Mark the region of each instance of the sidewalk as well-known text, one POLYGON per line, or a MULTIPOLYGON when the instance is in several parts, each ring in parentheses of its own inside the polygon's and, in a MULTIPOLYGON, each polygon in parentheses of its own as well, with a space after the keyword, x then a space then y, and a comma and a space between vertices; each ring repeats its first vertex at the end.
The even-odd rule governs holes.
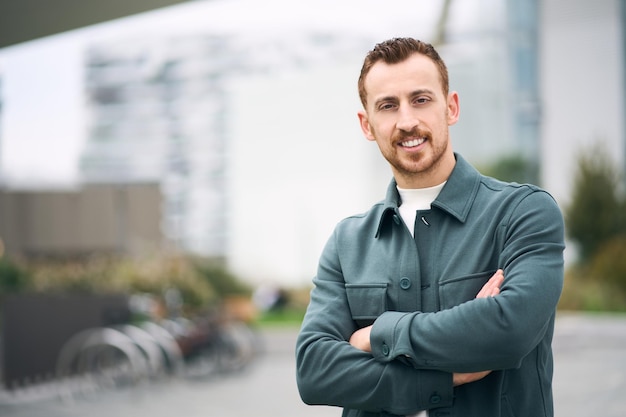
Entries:
MULTIPOLYGON (((310 417, 337 417, 342 413, 338 408, 305 406, 300 400, 295 383, 295 371, 294 346, 297 329, 263 331, 264 353, 251 366, 242 372, 202 381, 187 381, 177 380, 161 381, 115 392, 97 392, 77 398, 62 400, 58 398, 9 406, 0 404, 0 417, 133 417, 144 415, 152 417, 169 417, 176 415, 187 417, 219 416, 224 417, 277 417, 287 416, 310 417)), ((556 417, 586 417, 598 415, 605 417, 625 417, 626 411, 626 315, 620 316, 561 314, 557 320, 554 343, 555 365, 554 389, 556 417)))
POLYGON ((560 417, 586 417, 591 416, 614 417, 626 417, 626 343, 626 315, 613 315, 561 314, 557 320, 553 346, 555 361, 554 389, 555 403, 555 416, 560 417))

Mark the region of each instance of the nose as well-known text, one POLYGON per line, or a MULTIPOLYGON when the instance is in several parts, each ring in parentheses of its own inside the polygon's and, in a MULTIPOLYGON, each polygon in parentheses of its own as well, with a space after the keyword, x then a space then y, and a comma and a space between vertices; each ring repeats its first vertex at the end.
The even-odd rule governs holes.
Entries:
POLYGON ((398 117, 396 125, 397 129, 407 132, 411 132, 415 130, 420 124, 419 119, 415 113, 409 106, 401 106, 398 111, 398 117))

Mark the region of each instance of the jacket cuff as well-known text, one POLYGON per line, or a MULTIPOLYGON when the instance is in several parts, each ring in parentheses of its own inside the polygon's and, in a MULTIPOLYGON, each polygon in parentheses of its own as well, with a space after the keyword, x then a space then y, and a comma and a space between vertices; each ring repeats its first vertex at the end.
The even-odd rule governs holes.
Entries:
POLYGON ((411 357, 411 345, 405 346, 398 342, 399 331, 403 325, 407 325, 410 323, 402 324, 402 320, 410 320, 409 313, 388 311, 384 313, 376 319, 371 330, 370 337, 370 342, 372 354, 377 361, 382 362, 388 362, 400 356, 404 356, 411 357))
MULTIPOLYGON (((416 366, 412 358, 413 354, 410 344, 410 340, 407 333, 410 326, 410 321, 414 315, 410 313, 388 311, 379 316, 374 323, 370 335, 370 343, 373 356, 379 362, 389 362, 393 360, 398 360, 406 365, 416 366)), ((416 376, 418 380, 417 386, 419 391, 416 396, 419 400, 419 404, 425 409, 448 407, 452 406, 454 397, 452 373, 442 371, 421 369, 416 371, 416 376)))
POLYGON ((437 408, 441 412, 434 415, 450 415, 450 412, 446 413, 445 408, 454 406, 454 397, 453 378, 451 373, 439 371, 419 370, 419 375, 420 381, 418 394, 420 399, 420 403, 423 404, 424 409, 432 409, 437 408))

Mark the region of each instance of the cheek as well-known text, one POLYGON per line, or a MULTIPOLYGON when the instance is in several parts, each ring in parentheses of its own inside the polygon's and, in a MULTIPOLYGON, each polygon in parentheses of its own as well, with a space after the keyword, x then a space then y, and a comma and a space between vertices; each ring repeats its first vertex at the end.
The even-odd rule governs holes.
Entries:
POLYGON ((440 133, 448 130, 449 124, 450 119, 446 117, 437 117, 439 118, 434 118, 431 125, 433 128, 433 130, 438 132, 439 133, 440 133))
POLYGON ((393 126, 394 126, 392 122, 385 120, 377 120, 376 123, 371 125, 371 129, 372 131, 378 139, 383 138, 390 137, 393 133, 394 129, 393 126))

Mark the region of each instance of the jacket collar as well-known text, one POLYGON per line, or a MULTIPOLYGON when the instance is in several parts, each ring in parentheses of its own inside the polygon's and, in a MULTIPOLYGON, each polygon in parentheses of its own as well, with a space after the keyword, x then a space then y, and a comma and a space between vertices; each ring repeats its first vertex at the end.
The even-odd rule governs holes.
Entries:
MULTIPOLYGON (((451 174, 442 190, 437 198, 431 205, 438 208, 452 216, 461 222, 465 222, 476 197, 481 179, 481 174, 472 166, 459 154, 455 153, 456 164, 451 174)), ((383 210, 381 215, 376 233, 376 238, 380 235, 383 225, 388 223, 385 219, 400 215, 397 211, 401 201, 397 188, 397 183, 393 178, 388 187, 386 197, 383 203, 383 210)))

